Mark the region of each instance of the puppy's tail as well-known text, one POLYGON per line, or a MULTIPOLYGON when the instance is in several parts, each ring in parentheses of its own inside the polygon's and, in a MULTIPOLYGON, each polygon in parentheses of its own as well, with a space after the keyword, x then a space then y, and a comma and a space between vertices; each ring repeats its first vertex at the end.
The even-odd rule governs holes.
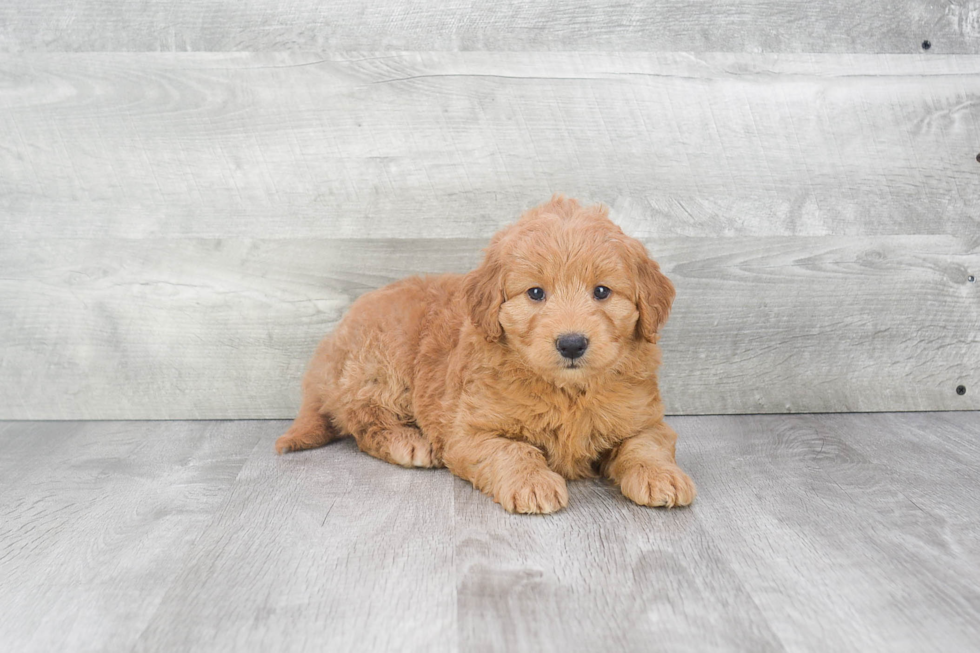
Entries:
POLYGON ((341 438, 344 434, 334 425, 333 421, 329 415, 319 413, 314 409, 310 412, 305 404, 287 432, 277 439, 275 446, 277 453, 282 454, 288 452, 315 448, 323 446, 334 440, 341 438))

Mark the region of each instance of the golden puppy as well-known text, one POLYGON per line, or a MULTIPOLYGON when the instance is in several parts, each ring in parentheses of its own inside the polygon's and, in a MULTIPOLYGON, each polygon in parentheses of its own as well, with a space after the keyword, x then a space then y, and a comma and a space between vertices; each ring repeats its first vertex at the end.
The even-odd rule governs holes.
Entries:
POLYGON ((302 407, 292 426, 275 444, 279 453, 321 446, 336 438, 352 434, 362 451, 402 466, 447 467, 513 513, 551 513, 568 502, 566 480, 603 474, 616 483, 626 497, 641 505, 674 507, 690 504, 696 495, 693 483, 675 463, 676 434, 664 421, 656 373, 659 364, 658 331, 666 321, 676 291, 639 242, 627 236, 608 219, 606 209, 555 196, 494 236, 481 266, 468 274, 408 278, 359 297, 334 332, 321 342, 304 379, 302 407))

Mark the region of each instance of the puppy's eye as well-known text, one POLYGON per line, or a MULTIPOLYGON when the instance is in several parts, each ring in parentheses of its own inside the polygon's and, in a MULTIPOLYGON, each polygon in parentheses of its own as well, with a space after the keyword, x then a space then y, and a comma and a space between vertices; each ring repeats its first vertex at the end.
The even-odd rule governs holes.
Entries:
POLYGON ((603 300, 609 297, 611 290, 607 287, 599 285, 595 287, 593 293, 594 297, 598 300, 603 300))
POLYGON ((534 301, 542 301, 545 297, 545 292, 542 288, 538 287, 534 287, 527 290, 527 296, 534 301))

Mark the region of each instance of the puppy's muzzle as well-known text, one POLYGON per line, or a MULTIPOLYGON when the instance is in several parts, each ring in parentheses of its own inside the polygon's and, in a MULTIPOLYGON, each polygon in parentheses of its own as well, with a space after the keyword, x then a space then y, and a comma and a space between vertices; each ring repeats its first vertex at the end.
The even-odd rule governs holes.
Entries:
POLYGON ((579 358, 584 354, 588 347, 589 341, 585 335, 578 333, 564 334, 558 337, 556 341, 556 347, 563 357, 570 360, 574 360, 579 358))

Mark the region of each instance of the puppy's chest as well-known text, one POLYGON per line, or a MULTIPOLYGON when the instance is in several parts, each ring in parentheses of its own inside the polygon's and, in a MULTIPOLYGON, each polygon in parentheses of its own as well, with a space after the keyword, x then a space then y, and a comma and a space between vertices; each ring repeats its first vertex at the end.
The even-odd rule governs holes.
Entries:
POLYGON ((635 410, 631 402, 601 400, 597 397, 584 400, 564 397, 558 400, 542 401, 538 406, 538 410, 527 415, 520 429, 522 438, 543 449, 552 469, 569 478, 580 478, 594 475, 593 464, 602 454, 613 447, 635 430, 635 410))

